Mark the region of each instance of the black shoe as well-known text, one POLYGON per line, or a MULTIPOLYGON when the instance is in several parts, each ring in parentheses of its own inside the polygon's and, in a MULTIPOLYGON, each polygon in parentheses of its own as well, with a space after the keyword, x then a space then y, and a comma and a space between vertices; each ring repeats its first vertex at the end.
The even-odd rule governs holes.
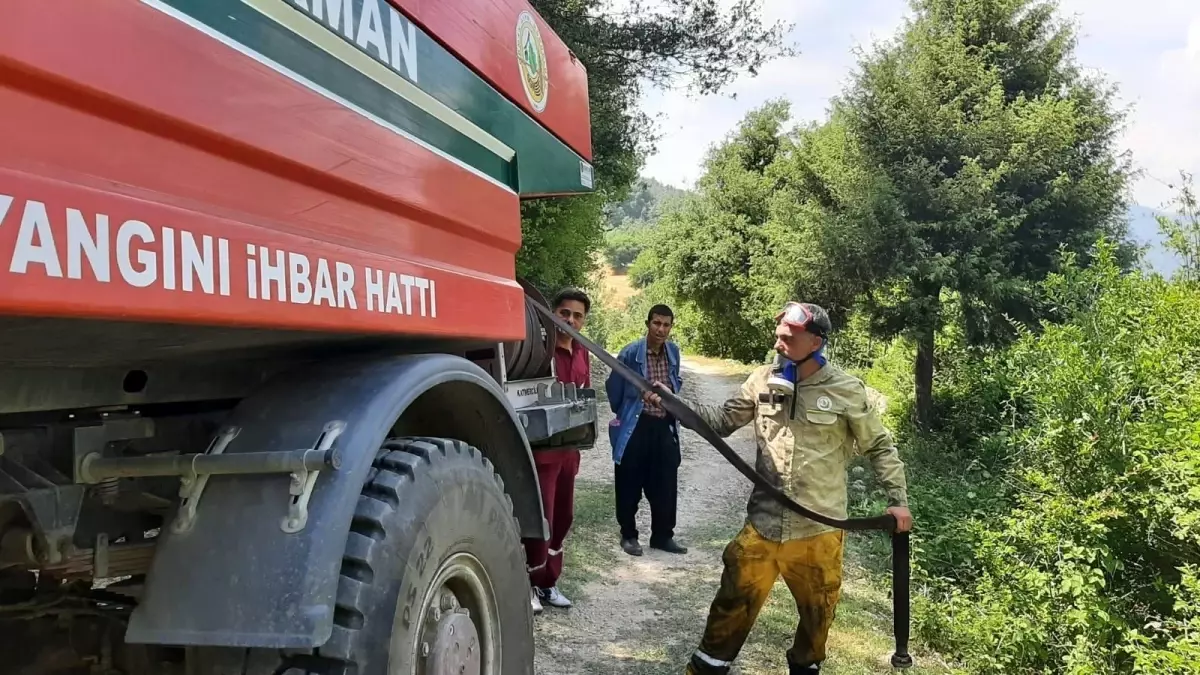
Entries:
POLYGON ((674 554, 685 554, 689 551, 687 548, 679 544, 672 538, 671 538, 664 541, 656 543, 652 541, 651 544, 651 548, 674 554))
POLYGON ((621 547, 628 555, 635 556, 643 556, 643 550, 637 539, 621 539, 621 547))

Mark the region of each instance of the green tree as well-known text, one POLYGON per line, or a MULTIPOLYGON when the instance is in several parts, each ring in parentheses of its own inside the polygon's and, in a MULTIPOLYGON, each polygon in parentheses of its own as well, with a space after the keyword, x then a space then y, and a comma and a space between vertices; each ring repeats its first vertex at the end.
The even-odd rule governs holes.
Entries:
POLYGON ((660 287, 673 288, 676 296, 694 306, 703 318, 694 340, 695 347, 709 354, 751 361, 760 360, 769 346, 762 344, 770 317, 759 310, 754 263, 764 252, 763 226, 769 215, 772 178, 767 171, 786 142, 780 131, 788 116, 788 104, 774 100, 749 114, 734 133, 708 153, 696 193, 661 215, 657 235, 632 270, 640 285, 660 281, 660 287))
POLYGON ((630 194, 625 200, 606 209, 605 257, 610 267, 619 272, 624 272, 631 266, 643 249, 648 238, 656 231, 658 219, 664 208, 669 208, 688 192, 665 184, 651 178, 640 178, 631 190, 630 194))
POLYGON ((644 177, 638 179, 631 189, 628 197, 622 202, 612 205, 607 210, 607 225, 611 230, 637 229, 652 224, 659 214, 661 208, 684 195, 686 191, 662 183, 652 178, 644 177))
POLYGON ((837 328, 847 322, 863 296, 880 282, 873 273, 879 261, 891 258, 902 233, 901 209, 892 184, 867 159, 848 126, 845 114, 836 109, 827 122, 798 130, 783 139, 783 150, 767 171, 771 193, 768 218, 763 228, 764 247, 754 260, 758 314, 767 315, 790 299, 805 299, 826 307, 837 328))
POLYGON ((1088 268, 1080 268, 1070 255, 1041 286, 1046 302, 1055 308, 1056 322, 1024 333, 1012 345, 950 360, 951 377, 938 379, 938 403, 951 408, 965 433, 950 439, 944 426, 906 445, 914 507, 924 528, 918 536, 920 584, 927 590, 916 599, 915 626, 930 646, 960 661, 969 673, 1134 673, 1178 675, 1200 673, 1200 492, 1200 299, 1188 282, 1122 272, 1113 245, 1103 243, 1088 268))
POLYGON ((1163 216, 1157 216, 1160 230, 1166 238, 1165 246, 1182 259, 1182 267, 1176 274, 1185 281, 1194 282, 1200 281, 1200 209, 1194 189, 1192 177, 1189 173, 1181 171, 1181 181, 1178 194, 1174 204, 1178 215, 1174 218, 1163 216))
POLYGON ((787 300, 802 298, 827 307, 836 326, 844 324, 871 283, 875 260, 890 257, 900 217, 890 182, 867 164, 841 113, 836 111, 827 123, 788 130, 789 107, 784 101, 771 101, 748 114, 737 130, 709 153, 695 197, 665 214, 652 244, 630 270, 639 286, 661 279, 663 286, 675 288, 680 299, 695 304, 705 324, 693 344, 711 354, 751 361, 761 360, 771 339, 770 317, 787 300))
POLYGON ((635 229, 611 230, 606 233, 605 244, 605 255, 607 263, 615 272, 625 272, 636 259, 642 250, 645 242, 647 230, 645 226, 635 229))
MULTIPOLYGON (((862 311, 879 338, 908 337, 917 347, 914 361, 916 418, 924 426, 931 416, 936 334, 952 325, 974 346, 1013 340, 1019 324, 1034 325, 1046 314, 1037 283, 1057 268, 1064 249, 1086 263, 1097 238, 1124 239, 1124 193, 1130 173, 1128 159, 1113 149, 1122 118, 1104 81, 1082 76, 1073 61, 1074 29, 1057 19, 1052 5, 1034 0, 916 0, 913 18, 896 39, 862 56, 854 79, 823 124, 786 132, 787 104, 772 102, 748 115, 736 132, 709 153, 696 197, 662 219, 663 231, 644 256, 658 266, 652 274, 696 306, 708 325, 695 344, 716 354, 749 360, 761 359, 772 313, 787 298, 806 298, 827 306, 838 324, 854 310, 862 311)), ((639 259, 633 270, 642 277, 648 266, 639 259)), ((1122 248, 1121 261, 1129 262, 1131 250, 1122 248)))
POLYGON ((1123 197, 1130 173, 1128 159, 1113 148, 1123 115, 1113 107, 1113 90, 1099 78, 1083 75, 1074 60, 1075 30, 1057 16, 1054 4, 1040 0, 912 0, 915 15, 896 40, 862 56, 854 81, 837 105, 867 164, 885 177, 899 206, 900 220, 885 234, 888 252, 857 271, 872 282, 863 304, 879 336, 906 335, 916 343, 916 418, 923 427, 930 417, 936 333, 949 319, 942 303, 952 300, 969 343, 1000 343, 1014 337, 1014 322, 1033 324, 1041 313, 1035 284, 1056 268, 1060 249, 1079 254, 1085 263, 1090 249, 1101 235, 1123 240, 1123 197))
POLYGON ((524 241, 517 260, 518 273, 545 287, 583 283, 594 267, 595 253, 603 245, 604 205, 623 202, 655 140, 650 119, 637 108, 644 85, 667 88, 683 84, 702 93, 718 92, 741 73, 753 74, 770 59, 790 52, 781 39, 788 27, 780 23, 765 25, 761 18, 762 0, 671 0, 665 3, 650 3, 637 0, 621 11, 613 10, 611 0, 531 0, 534 7, 588 69, 596 191, 594 195, 556 199, 557 205, 547 205, 541 200, 523 203, 522 214, 524 241))

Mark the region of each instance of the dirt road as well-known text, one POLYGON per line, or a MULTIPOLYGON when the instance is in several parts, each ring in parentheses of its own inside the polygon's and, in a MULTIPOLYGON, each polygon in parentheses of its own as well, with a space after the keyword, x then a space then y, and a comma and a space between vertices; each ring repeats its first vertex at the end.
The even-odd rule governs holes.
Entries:
MULTIPOLYGON (((680 557, 647 548, 643 558, 630 557, 621 551, 613 510, 611 453, 605 429, 611 415, 603 402, 600 444, 584 453, 578 485, 575 527, 566 544, 565 572, 560 587, 576 604, 570 611, 548 609, 536 620, 537 672, 542 675, 680 674, 702 631, 706 613, 721 574, 720 552, 741 525, 750 484, 700 438, 687 430, 683 435, 677 539, 691 550, 680 557)), ((830 642, 831 657, 823 672, 836 674, 890 673, 890 604, 885 595, 866 579, 849 551, 843 600, 830 642)), ((790 644, 795 613, 782 582, 776 588, 734 670, 744 675, 786 672, 784 653, 790 644)), ((688 358, 684 366, 685 396, 716 403, 734 393, 749 370, 719 362, 688 358)), ((745 428, 730 439, 730 445, 749 459, 753 457, 753 433, 745 428)), ((649 533, 648 507, 644 501, 639 513, 639 530, 649 533)), ((950 672, 939 666, 916 669, 912 673, 950 672)))

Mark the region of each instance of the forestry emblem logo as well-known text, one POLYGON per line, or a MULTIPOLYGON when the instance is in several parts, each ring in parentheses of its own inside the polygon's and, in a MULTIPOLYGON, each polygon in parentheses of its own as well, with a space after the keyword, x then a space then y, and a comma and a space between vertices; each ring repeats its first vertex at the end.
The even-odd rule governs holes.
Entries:
POLYGON ((516 43, 517 59, 525 92, 532 107, 539 113, 543 112, 547 104, 548 92, 548 68, 543 41, 537 23, 530 12, 524 11, 519 15, 516 27, 516 43))

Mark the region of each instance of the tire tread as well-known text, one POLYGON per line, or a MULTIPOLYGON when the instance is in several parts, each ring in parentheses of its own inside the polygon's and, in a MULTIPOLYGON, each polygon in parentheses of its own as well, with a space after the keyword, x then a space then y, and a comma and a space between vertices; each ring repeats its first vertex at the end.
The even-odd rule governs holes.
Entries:
POLYGON ((412 438, 389 438, 382 445, 372 465, 372 471, 359 499, 342 563, 335 608, 333 634, 327 642, 317 650, 317 655, 336 662, 336 669, 349 675, 357 672, 356 653, 356 638, 368 619, 362 603, 376 574, 376 558, 381 544, 387 536, 386 525, 388 516, 400 507, 402 496, 408 486, 422 479, 422 474, 439 459, 457 455, 472 458, 492 474, 503 494, 511 517, 516 521, 512 511, 512 499, 503 489, 503 483, 490 462, 476 448, 460 441, 442 438, 416 437, 412 438))

